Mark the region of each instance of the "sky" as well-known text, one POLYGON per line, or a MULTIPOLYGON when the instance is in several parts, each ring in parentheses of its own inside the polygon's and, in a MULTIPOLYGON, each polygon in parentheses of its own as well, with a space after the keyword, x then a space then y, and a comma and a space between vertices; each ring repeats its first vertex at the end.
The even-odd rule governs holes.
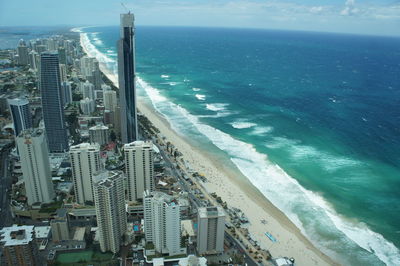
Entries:
POLYGON ((376 35, 385 35, 400 36, 400 0, 158 0, 154 1, 149 0, 12 0, 0 0, 0 26, 39 26, 62 25, 80 26, 119 25, 119 13, 125 12, 125 8, 121 5, 122 1, 127 8, 135 14, 136 25, 157 25, 220 27, 258 28, 314 31, 350 33, 376 35))

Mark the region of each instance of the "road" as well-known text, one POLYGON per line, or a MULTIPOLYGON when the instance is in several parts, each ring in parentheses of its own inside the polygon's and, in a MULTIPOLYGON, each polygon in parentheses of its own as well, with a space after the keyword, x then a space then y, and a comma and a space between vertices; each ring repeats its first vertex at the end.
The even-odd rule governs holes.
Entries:
POLYGON ((12 218, 10 208, 10 200, 9 196, 8 189, 11 189, 11 178, 9 169, 9 160, 8 156, 11 149, 6 149, 1 152, 0 158, 1 162, 0 169, 0 206, 1 209, 0 214, 1 217, 0 222, 0 228, 12 225, 12 218))
POLYGON ((162 146, 158 146, 161 155, 164 160, 166 168, 169 168, 172 172, 172 173, 176 178, 180 185, 183 191, 189 192, 188 193, 190 198, 196 209, 202 206, 200 200, 192 193, 190 188, 186 181, 183 180, 180 173, 176 168, 170 157, 172 155, 166 154, 166 153, 164 149, 166 147, 162 146))
POLYGON ((258 264, 247 254, 246 249, 238 240, 234 238, 227 232, 225 232, 225 239, 234 247, 240 251, 240 254, 244 256, 244 262, 249 266, 257 266, 258 264))

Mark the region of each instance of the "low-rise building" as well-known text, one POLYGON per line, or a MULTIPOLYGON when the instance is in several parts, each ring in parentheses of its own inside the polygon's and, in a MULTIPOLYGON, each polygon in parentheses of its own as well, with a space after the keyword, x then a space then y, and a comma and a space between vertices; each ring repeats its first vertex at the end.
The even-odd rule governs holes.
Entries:
POLYGON ((57 242, 70 239, 69 224, 69 222, 66 209, 58 209, 57 212, 56 217, 50 222, 52 234, 52 238, 54 242, 57 242))

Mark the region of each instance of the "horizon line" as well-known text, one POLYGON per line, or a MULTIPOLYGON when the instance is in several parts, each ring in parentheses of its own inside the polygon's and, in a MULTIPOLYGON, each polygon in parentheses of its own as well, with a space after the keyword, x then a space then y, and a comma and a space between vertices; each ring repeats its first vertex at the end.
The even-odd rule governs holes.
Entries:
MULTIPOLYGON (((134 26, 142 27, 146 27, 183 28, 193 28, 216 29, 243 29, 254 30, 277 31, 298 32, 311 33, 330 34, 347 35, 364 36, 375 37, 379 37, 400 38, 400 32, 398 35, 386 34, 361 33, 353 32, 327 31, 322 31, 302 29, 296 29, 276 28, 254 27, 227 26, 213 26, 191 25, 167 25, 145 24, 137 24, 134 26)), ((20 27, 23 28, 41 28, 39 27, 56 28, 65 27, 70 29, 77 28, 100 27, 119 27, 119 24, 114 24, 82 25, 59 24, 57 25, 11 25, 0 25, 0 29, 3 28, 16 28, 20 27)))

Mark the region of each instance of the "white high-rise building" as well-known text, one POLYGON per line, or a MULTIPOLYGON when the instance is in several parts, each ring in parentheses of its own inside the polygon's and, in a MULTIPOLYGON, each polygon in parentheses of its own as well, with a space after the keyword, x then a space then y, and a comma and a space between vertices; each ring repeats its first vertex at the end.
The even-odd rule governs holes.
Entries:
POLYGON ((185 253, 185 248, 181 248, 181 230, 180 207, 174 197, 161 192, 156 191, 152 192, 146 191, 144 194, 144 229, 146 242, 152 242, 157 252, 171 256, 185 253))
POLYGON ((42 129, 29 129, 22 131, 16 140, 20 157, 22 171, 25 185, 26 195, 28 199, 28 204, 31 205, 35 203, 48 203, 52 201, 55 195, 51 178, 52 178, 48 152, 48 148, 45 131, 42 129))
POLYGON ((84 99, 87 98, 92 99, 90 100, 95 100, 94 85, 88 81, 84 82, 86 83, 80 83, 81 91, 82 95, 84 99))
POLYGON ((127 217, 125 207, 125 200, 124 177, 122 172, 118 171, 104 171, 96 173, 93 177, 94 179, 94 193, 97 223, 98 227, 98 232, 100 235, 100 247, 102 252, 110 251, 114 253, 118 253, 122 241, 122 237, 127 229, 127 217))
POLYGON ((127 178, 128 192, 128 197, 127 195, 129 201, 136 201, 143 198, 143 194, 145 190, 153 191, 155 186, 154 183, 153 151, 153 146, 152 142, 148 141, 137 141, 124 145, 125 163, 125 173, 127 178))
POLYGON ((36 51, 33 50, 29 52, 28 57, 28 61, 31 69, 35 70, 36 72, 38 69, 40 60, 40 56, 39 55, 36 51))
POLYGON ((66 82, 67 80, 67 69, 65 64, 59 64, 60 70, 60 78, 61 82, 66 82))
POLYGON ((198 254, 215 254, 223 252, 224 239, 225 223, 225 213, 221 207, 204 207, 198 209, 198 221, 197 244, 198 254))
POLYGON ((17 47, 18 57, 18 63, 21 65, 26 65, 29 63, 29 59, 28 48, 26 45, 25 41, 21 39, 17 47))
POLYGON ((98 69, 98 61, 94 58, 85 56, 80 59, 80 64, 81 74, 87 79, 92 79, 93 75, 93 71, 99 70, 98 69))
POLYGON ((98 143, 99 145, 103 145, 108 143, 109 141, 109 129, 108 127, 101 124, 99 124, 89 128, 89 131, 90 143, 98 143))
POLYGON ((80 106, 81 110, 84 115, 88 115, 92 114, 95 110, 96 107, 95 104, 94 100, 87 98, 83 98, 85 99, 80 100, 80 106))
POLYGON ((71 147, 69 152, 70 156, 75 195, 76 202, 80 204, 85 204, 86 201, 94 202, 93 191, 93 173, 94 173, 102 169, 102 164, 100 160, 100 146, 97 144, 82 143, 71 147))
POLYGON ((72 98, 72 89, 71 82, 62 82, 61 85, 62 98, 64 105, 71 103, 72 103, 73 99, 72 98))
POLYGON ((103 101, 105 110, 109 110, 113 112, 115 112, 115 109, 117 105, 117 96, 116 91, 112 90, 103 90, 103 101))

